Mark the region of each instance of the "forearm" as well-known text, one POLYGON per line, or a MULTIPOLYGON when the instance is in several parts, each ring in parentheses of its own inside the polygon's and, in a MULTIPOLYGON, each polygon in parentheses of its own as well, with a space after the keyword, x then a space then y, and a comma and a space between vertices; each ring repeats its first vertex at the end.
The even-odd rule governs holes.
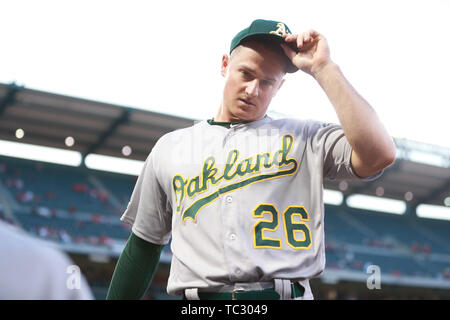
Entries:
POLYGON ((153 244, 141 239, 132 233, 116 265, 107 295, 106 300, 137 300, 142 298, 150 284, 152 280, 158 265, 161 251, 163 246, 153 244))
POLYGON ((391 137, 378 117, 375 111, 370 105, 352 86, 345 77, 338 66, 334 63, 330 62, 313 75, 325 92, 334 107, 347 139, 355 152, 363 162, 375 166, 383 167, 388 162, 395 156, 395 146, 391 137))

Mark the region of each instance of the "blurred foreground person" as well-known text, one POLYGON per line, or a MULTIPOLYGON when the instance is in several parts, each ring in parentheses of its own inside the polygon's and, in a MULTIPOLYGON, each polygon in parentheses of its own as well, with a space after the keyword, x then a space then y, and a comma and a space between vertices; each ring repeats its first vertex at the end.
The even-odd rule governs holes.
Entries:
POLYGON ((92 300, 93 296, 89 286, 86 280, 82 275, 79 268, 75 265, 66 254, 57 249, 50 246, 44 241, 32 237, 16 227, 0 221, 0 300, 92 300))

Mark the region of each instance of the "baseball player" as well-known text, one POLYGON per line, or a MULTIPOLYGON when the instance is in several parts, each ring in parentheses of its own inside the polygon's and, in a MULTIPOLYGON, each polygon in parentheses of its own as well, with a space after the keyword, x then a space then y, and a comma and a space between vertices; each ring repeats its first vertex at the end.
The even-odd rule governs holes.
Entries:
MULTIPOLYGON (((355 90, 346 79, 337 64, 331 60, 327 42, 323 35, 313 30, 294 35, 283 22, 258 19, 232 39, 229 55, 225 54, 222 59, 221 72, 225 80, 222 100, 215 117, 167 134, 160 138, 150 153, 141 172, 122 220, 132 225, 132 233, 118 261, 107 295, 107 299, 139 299, 150 284, 159 260, 161 249, 170 239, 173 255, 167 289, 169 294, 191 299, 314 299, 308 281, 322 272, 325 266, 323 185, 323 179, 376 179, 395 159, 395 145, 373 109, 355 90), (275 120, 265 115, 271 100, 283 85, 285 74, 300 70, 313 77, 326 93, 340 120, 340 125, 290 119, 275 120)), ((301 102, 302 97, 300 88, 296 98, 301 102)))

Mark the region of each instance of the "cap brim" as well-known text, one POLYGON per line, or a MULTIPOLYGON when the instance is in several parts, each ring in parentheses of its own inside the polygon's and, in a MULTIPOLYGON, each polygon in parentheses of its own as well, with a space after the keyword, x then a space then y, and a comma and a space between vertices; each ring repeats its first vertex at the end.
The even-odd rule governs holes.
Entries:
MULTIPOLYGON (((296 47, 295 43, 289 43, 285 42, 284 38, 277 35, 273 35, 265 33, 260 33, 262 34, 253 34, 246 37, 241 40, 236 46, 240 45, 244 42, 252 40, 264 39, 268 39, 272 41, 276 42, 280 44, 283 43, 287 45, 296 52, 298 52, 298 48, 296 47)), ((293 65, 289 58, 286 55, 286 57, 288 61, 286 69, 287 74, 288 73, 293 73, 299 70, 295 65, 293 65)))

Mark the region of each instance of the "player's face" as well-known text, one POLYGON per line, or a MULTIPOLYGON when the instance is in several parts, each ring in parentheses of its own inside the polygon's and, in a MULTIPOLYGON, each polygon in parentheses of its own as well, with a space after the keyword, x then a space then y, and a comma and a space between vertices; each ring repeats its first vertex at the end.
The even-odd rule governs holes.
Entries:
POLYGON ((284 58, 272 50, 265 48, 262 44, 255 42, 250 42, 244 46, 240 46, 233 51, 231 57, 224 55, 222 62, 222 74, 225 78, 225 83, 222 104, 215 121, 255 121, 263 118, 272 99, 280 88, 284 80, 283 79, 285 67, 285 62, 284 58))

